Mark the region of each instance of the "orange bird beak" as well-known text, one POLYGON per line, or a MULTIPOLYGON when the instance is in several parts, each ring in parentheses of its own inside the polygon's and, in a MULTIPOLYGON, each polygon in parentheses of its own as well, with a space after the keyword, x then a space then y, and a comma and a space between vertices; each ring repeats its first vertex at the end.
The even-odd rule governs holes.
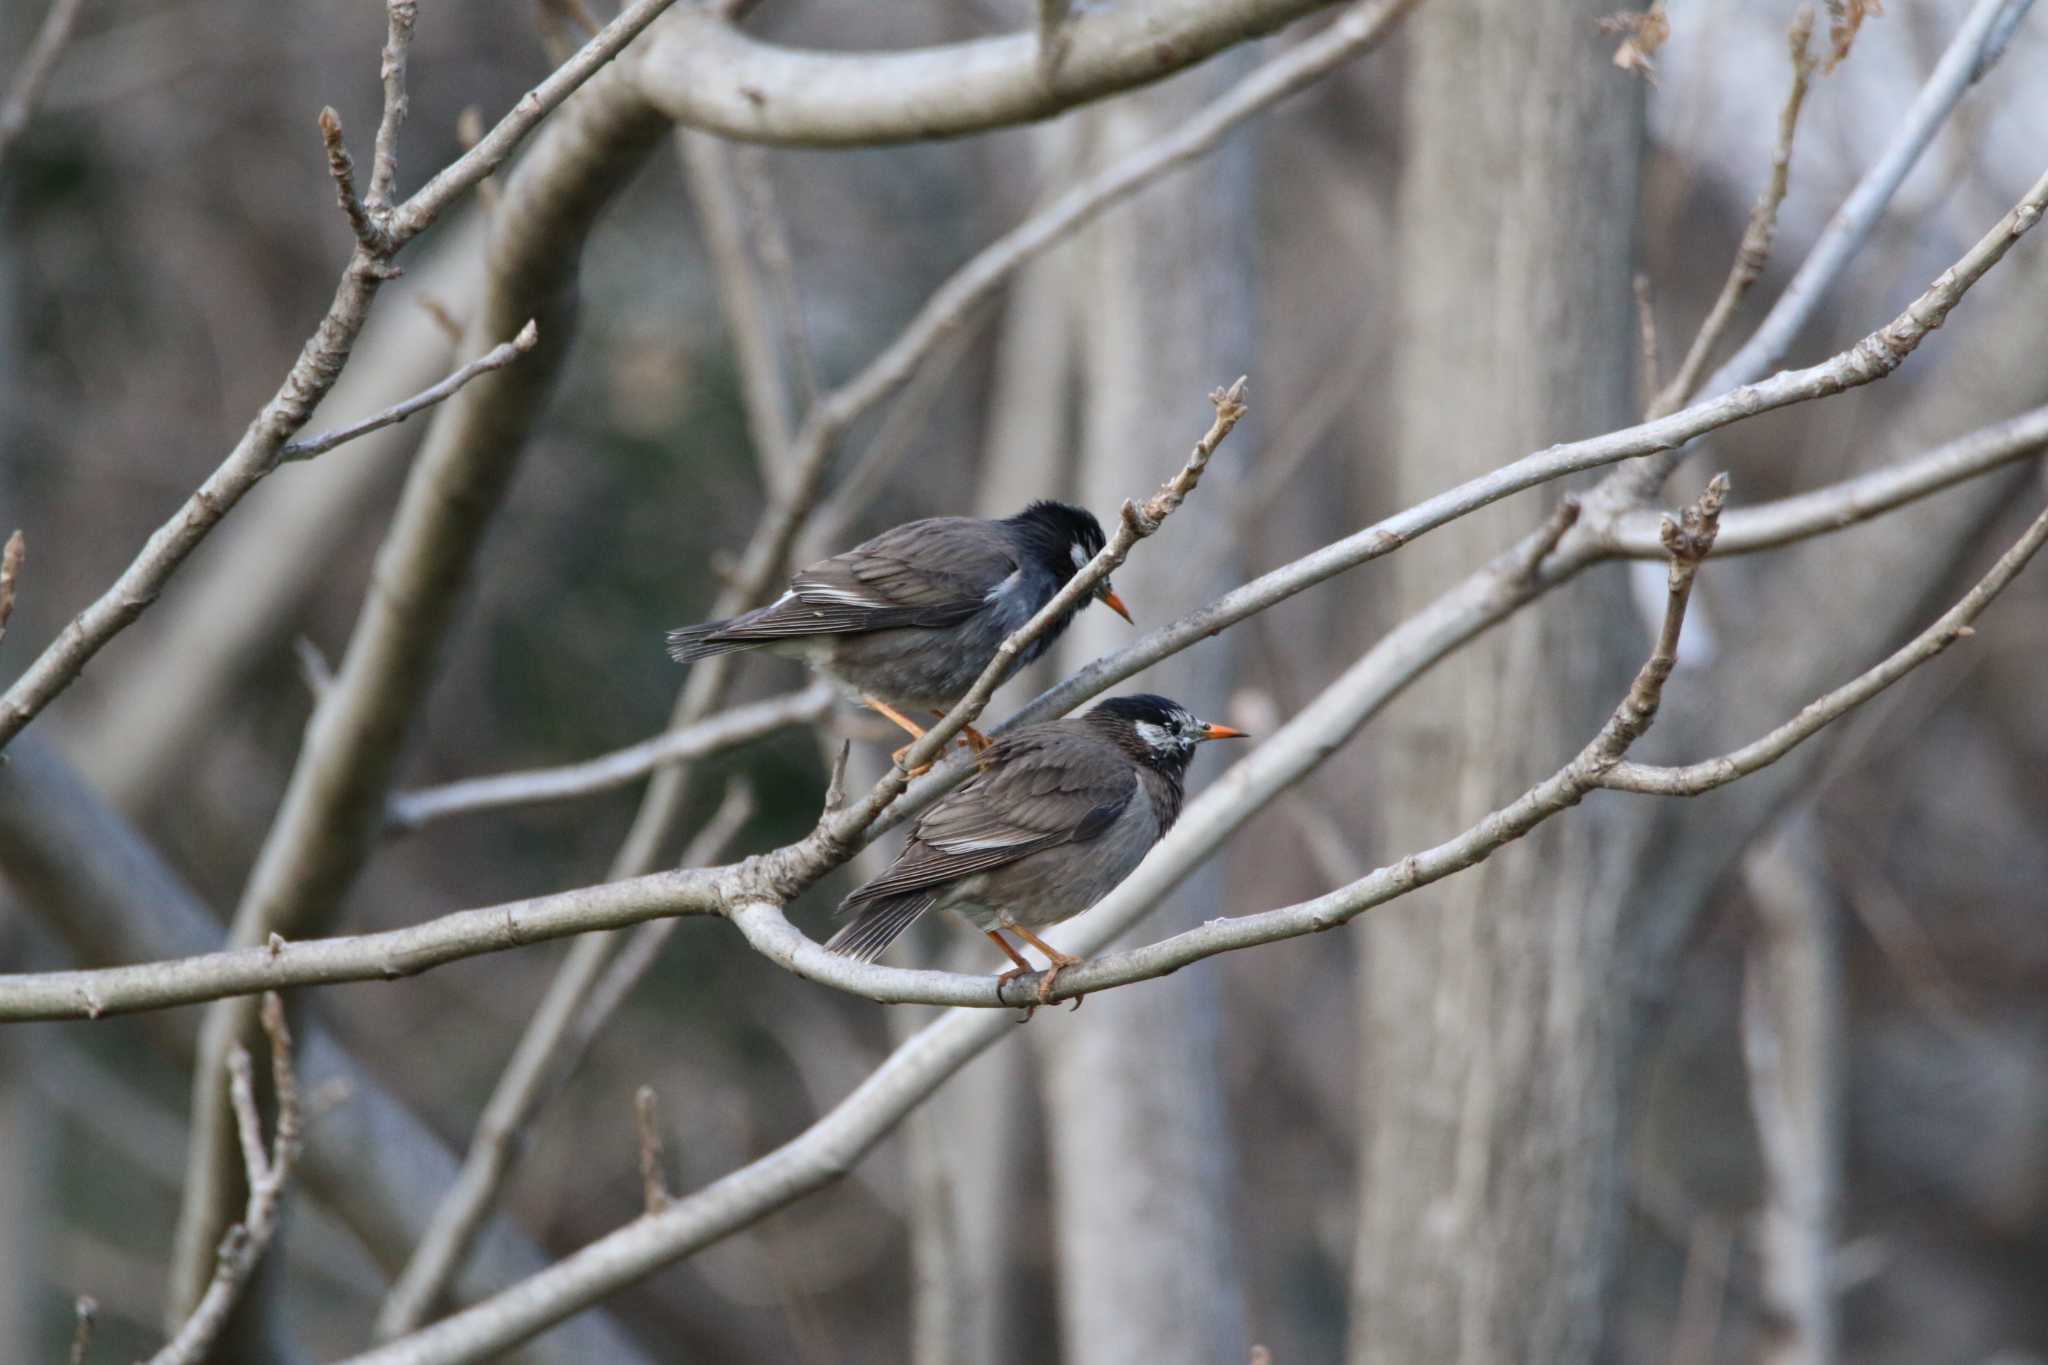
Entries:
POLYGON ((1119 596, 1115 592, 1105 589, 1100 593, 1100 600, 1128 623, 1135 624, 1134 619, 1119 596))
POLYGON ((1205 740, 1212 740, 1250 737, 1247 732, 1226 725, 1211 723, 1206 726, 1200 737, 1205 740))

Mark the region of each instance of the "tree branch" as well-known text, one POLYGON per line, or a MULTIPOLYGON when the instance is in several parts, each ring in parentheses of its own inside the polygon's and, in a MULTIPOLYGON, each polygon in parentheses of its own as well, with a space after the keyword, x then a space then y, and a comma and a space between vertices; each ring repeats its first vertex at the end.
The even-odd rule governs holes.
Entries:
MULTIPOLYGON (((160 526, 114 584, 71 622, 0 699, 0 748, 73 681, 92 657, 151 604, 194 548, 244 495, 275 468, 281 451, 340 376, 379 287, 394 274, 388 259, 460 195, 500 163, 536 121, 590 77, 674 0, 639 0, 526 97, 485 139, 389 215, 389 225, 366 237, 367 207, 353 204, 353 191, 340 169, 347 161, 331 111, 323 111, 322 125, 332 157, 339 148, 336 176, 358 242, 327 312, 280 387, 223 462, 171 520, 160 526)), ((396 128, 390 107, 396 83, 387 76, 385 122, 396 128)), ((394 9, 413 0, 389 0, 394 9)))
POLYGON ((725 710, 700 723, 677 728, 596 758, 562 766, 469 779, 394 795, 387 808, 386 831, 407 834, 435 821, 457 815, 581 797, 615 789, 666 766, 699 760, 794 725, 813 723, 827 715, 837 700, 837 692, 823 682, 794 693, 725 710))
MULTIPOLYGON (((222 939, 222 926, 146 840, 100 798, 42 737, 31 735, 12 748, 0 777, 0 859, 19 906, 59 936, 77 961, 160 958, 209 951, 222 939)), ((304 1151, 295 1177, 304 1193, 319 1200, 385 1269, 395 1274, 457 1170, 456 1153, 310 1018, 298 1028, 296 1067, 303 1095, 344 1092, 349 1099, 320 1118, 323 1141, 304 1151)), ((542 1268, 553 1258, 508 1218, 490 1225, 457 1288, 474 1298, 542 1268)), ((581 1315, 538 1352, 551 1362, 638 1362, 649 1358, 608 1314, 581 1315)), ((181 1072, 193 1065, 194 1038, 182 1028, 144 1030, 163 1065, 181 1072)), ((181 1159, 175 1147, 161 1154, 171 1162, 181 1159)))
POLYGON ((83 0, 52 0, 30 49, 0 105, 0 166, 4 163, 13 144, 25 128, 41 95, 63 52, 83 0))
POLYGON ((249 1053, 237 1043, 228 1056, 229 1089, 247 1176, 248 1195, 243 1219, 229 1229, 219 1245, 213 1276, 197 1306, 173 1339, 150 1360, 149 1365, 195 1365, 207 1358, 237 1300, 278 1227, 283 1194, 300 1150, 300 1106, 282 1003, 275 994, 266 994, 260 1016, 270 1039, 273 1085, 278 1107, 272 1147, 266 1156, 251 1080, 249 1053))
POLYGON ((1138 11, 1115 6, 1081 7, 1061 27, 1061 55, 1053 80, 1042 75, 1038 28, 972 41, 897 52, 826 53, 778 46, 753 38, 708 8, 680 8, 654 36, 636 77, 647 98, 678 123, 745 140, 809 146, 852 146, 952 137, 1049 117, 1076 105, 1154 81, 1329 6, 1329 0, 1159 0, 1138 11))
MULTIPOLYGON (((1836 278, 1861 249, 1898 188, 1966 91, 1989 70, 2003 50, 2003 37, 2034 0, 1977 0, 1908 110, 1892 141, 1847 197, 1752 337, 1700 387, 1711 393, 1749 382, 1780 363, 1836 278)), ((1660 487, 1683 455, 1676 448, 1631 473, 1625 489, 1638 502, 1660 487)))
POLYGON ((1876 695, 1974 631, 1971 624, 2026 565, 2048 537, 2048 512, 2044 512, 1963 599, 1906 645, 1860 676, 1808 705, 1797 716, 1753 742, 1726 755, 1683 766, 1668 767, 1623 763, 1603 775, 1599 785, 1613 790, 1655 795, 1698 796, 1775 762, 1813 734, 1876 695))
POLYGON ((535 347, 539 339, 537 323, 530 319, 515 337, 464 365, 438 383, 367 418, 344 427, 330 429, 306 440, 290 442, 279 451, 279 463, 307 460, 371 432, 393 425, 446 400, 479 375, 506 367, 535 347))
POLYGON ((1680 408, 1692 394, 1707 361, 1734 316, 1735 309, 1762 272, 1769 258, 1778 212, 1788 188, 1793 139, 1817 61, 1808 51, 1815 15, 1809 4, 1799 7, 1786 35, 1794 77, 1779 119, 1778 138, 1772 155, 1771 174, 1752 209, 1729 275, 1676 372, 1651 403, 1647 415, 1655 417, 1680 408))
POLYGON ((384 88, 382 113, 375 141, 371 181, 364 206, 374 222, 387 217, 397 177, 397 136, 410 107, 406 86, 407 58, 417 17, 417 0, 387 0, 387 40, 381 56, 380 75, 384 88))
MULTIPOLYGON (((461 600, 471 561, 574 330, 573 297, 561 286, 572 275, 582 242, 600 209, 655 145, 664 127, 616 71, 598 71, 593 59, 604 48, 588 45, 566 68, 598 72, 530 148, 505 186, 503 210, 493 217, 485 286, 467 325, 479 351, 537 318, 541 339, 518 370, 482 375, 437 409, 375 563, 374 577, 333 686, 311 721, 284 796, 237 906, 230 942, 244 946, 319 933, 376 842, 397 758, 433 672, 439 645, 461 600)), ((195 1092, 190 1165, 179 1235, 175 1300, 188 1302, 236 1196, 227 1115, 210 1092, 195 1092)), ((247 1004, 232 1002, 208 1011, 202 1026, 202 1071, 254 1026, 247 1004)), ((438 179, 393 214, 392 235, 401 238, 406 209, 449 181, 438 179)), ((566 94, 559 71, 539 88, 566 94)), ((614 24, 593 43, 622 41, 614 24)), ((479 177, 490 167, 465 156, 464 161, 479 177)), ((627 9, 627 16, 649 17, 644 2, 627 9)), ((524 126, 518 110, 500 128, 524 126)))
MULTIPOLYGON (((1780 547, 1856 524, 2012 463, 2041 453, 2048 444, 2048 405, 1968 434, 1914 458, 1803 493, 1726 513, 1716 549, 1718 555, 1741 554, 1780 547)), ((1655 513, 1638 509, 1615 518, 1602 536, 1615 554, 1651 559, 1661 553, 1655 513)))

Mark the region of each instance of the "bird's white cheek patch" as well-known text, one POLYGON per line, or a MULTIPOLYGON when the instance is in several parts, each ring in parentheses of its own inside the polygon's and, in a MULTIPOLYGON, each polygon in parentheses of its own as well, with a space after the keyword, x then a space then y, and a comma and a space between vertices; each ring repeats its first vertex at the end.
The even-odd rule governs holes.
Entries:
POLYGON ((1157 751, 1165 752, 1175 747, 1178 742, 1165 728, 1150 722, 1138 721, 1134 727, 1137 734, 1149 747, 1157 751))
POLYGON ((1078 570, 1085 566, 1092 557, 1084 549, 1080 544, 1076 543, 1070 546, 1070 553, 1074 566, 1078 570))

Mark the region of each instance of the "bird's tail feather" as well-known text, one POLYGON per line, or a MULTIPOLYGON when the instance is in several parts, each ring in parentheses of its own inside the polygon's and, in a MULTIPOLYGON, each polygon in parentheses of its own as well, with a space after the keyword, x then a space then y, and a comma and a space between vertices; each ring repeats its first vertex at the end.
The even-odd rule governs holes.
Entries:
POLYGON ((825 945, 828 950, 871 963, 903 932, 934 904, 936 896, 929 892, 915 892, 869 902, 860 906, 854 918, 837 932, 825 945))
POLYGON ((750 647, 755 641, 714 638, 732 623, 732 619, 723 619, 670 630, 667 635, 668 652, 677 663, 688 663, 703 658, 750 647))

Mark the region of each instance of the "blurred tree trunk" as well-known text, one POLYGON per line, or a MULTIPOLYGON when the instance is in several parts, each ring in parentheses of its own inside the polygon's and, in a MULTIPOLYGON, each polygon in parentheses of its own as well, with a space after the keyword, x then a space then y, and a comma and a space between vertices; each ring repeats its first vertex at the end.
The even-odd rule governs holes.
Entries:
MULTIPOLYGON (((1362 934, 1361 1201, 1353 1276, 1352 1361, 1590 1361, 1600 1343, 1602 1295, 1614 1261, 1622 1171, 1620 1092, 1631 1027, 1618 974, 1641 808, 1597 801, 1488 862, 1368 922, 1362 934)), ((1398 310, 1392 371, 1392 506, 1403 506, 1544 444, 1632 421, 1630 284, 1642 126, 1642 85, 1613 69, 1594 20, 1605 3, 1530 6, 1515 0, 1480 0, 1418 12, 1406 69, 1409 133, 1398 211, 1398 310)), ((1383 861, 1449 836, 1568 758, 1594 733, 1647 644, 1617 574, 1600 574, 1507 623, 1447 663, 1381 727, 1383 861)), ((1395 613, 1411 612, 1545 515, 1550 498, 1525 498, 1432 536, 1389 561, 1395 613)))
MULTIPOLYGON (((1218 1056, 1221 971, 1204 965, 1136 991, 1108 992, 1071 1017, 1041 1018, 1032 1027, 1047 1082, 1064 1358, 1071 1363, 1243 1360, 1248 1344, 1230 1199, 1232 1163, 1218 1056)), ((1150 190, 1081 238, 1082 446, 1079 499, 1108 523, 1124 499, 1148 495, 1176 466, 1209 420, 1204 395, 1250 368, 1255 331, 1253 147, 1241 133, 1201 168, 1150 190)), ((1230 524, 1240 458, 1223 457, 1160 539, 1143 546, 1114 582, 1141 622, 1163 622, 1218 595, 1237 580, 1230 524)), ((1088 117, 1104 161, 1165 132, 1245 69, 1242 53, 1088 117)), ((1226 638, 1140 676, 1123 690, 1157 690, 1212 716, 1221 715, 1232 684, 1231 643, 1226 638)), ((1214 861, 1188 881, 1141 932, 1149 939, 1223 913, 1223 867, 1214 861)), ((1077 620, 1063 660, 1069 668, 1129 639, 1129 626, 1099 608, 1077 620)), ((1195 764, 1196 785, 1222 765, 1213 753, 1195 764)), ((1255 449, 1254 433, 1239 432, 1234 450, 1255 449)))

